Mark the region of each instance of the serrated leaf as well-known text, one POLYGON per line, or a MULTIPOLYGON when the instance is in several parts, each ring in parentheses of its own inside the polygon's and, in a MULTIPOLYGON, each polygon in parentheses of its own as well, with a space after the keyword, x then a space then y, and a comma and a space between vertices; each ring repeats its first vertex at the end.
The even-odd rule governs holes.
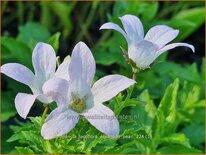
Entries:
POLYGON ((22 133, 16 133, 12 135, 7 141, 8 142, 13 142, 19 140, 24 139, 24 135, 23 137, 22 133))
POLYGON ((166 135, 173 133, 177 125, 176 115, 176 103, 177 93, 179 85, 179 81, 177 78, 173 83, 168 86, 162 99, 161 100, 157 110, 157 115, 153 123, 153 136, 155 140, 158 143, 159 140, 166 135))
POLYGON ((200 92, 200 88, 199 86, 192 83, 187 83, 189 82, 185 81, 183 87, 183 89, 179 92, 179 96, 178 96, 182 106, 182 108, 187 108, 195 106, 196 102, 199 100, 200 92))
POLYGON ((37 127, 37 129, 40 128, 42 118, 40 117, 30 117, 31 122, 34 123, 35 127, 37 127))
POLYGON ((199 154, 203 153, 199 150, 194 148, 189 148, 182 145, 171 145, 163 147, 159 149, 158 148, 158 153, 165 154, 199 154))
POLYGON ((171 143, 176 144, 180 144, 185 146, 186 147, 190 148, 191 147, 189 141, 185 135, 181 133, 176 133, 172 134, 166 137, 164 137, 161 139, 161 143, 166 144, 164 143, 168 143, 173 144, 171 143))
POLYGON ((177 78, 173 83, 168 86, 162 99, 161 100, 161 101, 158 107, 158 111, 162 111, 167 118, 173 110, 174 111, 176 105, 176 101, 177 95, 179 85, 179 81, 177 78))
POLYGON ((30 148, 26 147, 15 147, 15 148, 18 152, 20 154, 35 154, 30 148))
POLYGON ((145 101, 146 103, 145 110, 148 114, 149 117, 154 118, 156 114, 157 109, 156 108, 156 107, 153 102, 153 100, 151 100, 148 90, 143 91, 140 95, 140 99, 141 101, 145 101))
POLYGON ((109 153, 113 152, 115 154, 138 154, 142 152, 146 152, 145 149, 145 148, 142 144, 137 141, 134 140, 134 141, 129 142, 122 145, 118 147, 117 147, 114 149, 109 150, 104 153, 109 153))

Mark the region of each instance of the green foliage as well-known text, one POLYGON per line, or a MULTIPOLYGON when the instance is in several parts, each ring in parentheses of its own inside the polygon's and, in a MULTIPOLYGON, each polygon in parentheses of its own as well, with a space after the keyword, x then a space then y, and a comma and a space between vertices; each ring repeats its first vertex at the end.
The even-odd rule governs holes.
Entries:
POLYGON ((168 22, 168 26, 169 25, 180 30, 181 35, 176 39, 178 40, 182 40, 188 36, 195 31, 198 27, 204 23, 205 15, 205 8, 203 7, 197 7, 199 8, 195 8, 188 10, 184 10, 180 12, 176 15, 174 17, 171 21, 168 22))
POLYGON ((70 33, 73 27, 72 23, 71 18, 69 18, 71 15, 72 10, 76 4, 76 2, 64 3, 66 2, 41 2, 42 12, 41 20, 42 24, 46 25, 46 26, 51 29, 57 24, 58 26, 56 27, 61 27, 63 28, 63 32, 62 33, 64 37, 68 36, 70 33), (53 16, 57 16, 59 20, 59 23, 54 23, 54 21, 52 21, 53 16), (62 11, 59 11, 60 10, 62 11))
POLYGON ((3 92, 1 93, 2 97, 2 101, 1 99, 2 106, 1 109, 2 107, 1 121, 3 122, 9 119, 10 117, 15 116, 16 112, 15 108, 14 107, 13 100, 15 96, 14 95, 12 92, 3 92))
POLYGON ((16 39, 9 37, 5 36, 1 38, 2 54, 2 59, 3 63, 7 62, 14 61, 21 63, 30 68, 31 68, 32 64, 31 57, 33 48, 34 48, 38 41, 39 42, 47 42, 54 47, 55 51, 57 51, 59 47, 59 42, 60 34, 59 32, 55 33, 52 37, 51 35, 45 27, 38 23, 27 23, 26 25, 22 26, 19 27, 19 33, 16 39))
POLYGON ((6 37, 2 37, 1 43, 2 47, 2 61, 16 60, 17 62, 21 62, 22 64, 26 64, 30 67, 32 66, 31 63, 31 49, 23 43, 19 41, 12 38, 6 37))
POLYGON ((34 46, 35 46, 37 42, 41 42, 45 41, 50 38, 50 33, 48 31, 45 27, 38 23, 27 23, 26 25, 22 26, 19 27, 19 34, 17 38, 17 40, 21 41, 22 42, 28 46, 29 46, 31 50, 32 50, 34 46))
MULTIPOLYGON (((50 153, 54 154, 59 153, 84 153, 88 154, 103 153, 113 153, 117 154, 128 153, 187 153, 201 153, 201 150, 192 147, 201 143, 202 143, 202 140, 197 139, 198 135, 191 136, 187 136, 191 131, 189 130, 194 130, 194 124, 185 127, 182 132, 177 129, 184 120, 182 118, 187 116, 188 111, 187 106, 178 102, 178 97, 182 96, 188 96, 192 94, 197 87, 196 85, 192 85, 193 89, 184 92, 185 87, 179 89, 179 81, 177 78, 173 83, 169 85, 165 91, 164 95, 160 101, 156 109, 155 102, 152 100, 148 90, 143 91, 137 98, 131 98, 132 87, 128 91, 126 97, 120 94, 109 103, 109 105, 114 111, 118 112, 118 116, 120 123, 120 135, 115 138, 108 138, 93 127, 83 117, 72 131, 66 135, 52 140, 45 140, 41 137, 40 132, 41 126, 40 128, 41 117, 31 117, 31 122, 22 123, 18 126, 10 126, 14 133, 6 142, 18 142, 19 146, 14 148, 21 154, 26 153, 50 153), (124 105, 120 111, 118 105, 124 105), (181 104, 181 107, 177 105, 177 103, 181 104), (173 150, 175 146, 176 150, 173 150), (182 117, 179 116, 181 113, 182 117)), ((192 104, 201 100, 197 96, 193 101, 189 100, 184 104, 192 104)), ((204 128, 203 126, 199 128, 198 132, 202 133, 204 138, 204 128)), ((199 106, 188 106, 194 110, 198 111, 199 106)), ((192 117, 188 117, 188 121, 192 121, 192 117)), ((188 100, 188 97, 184 98, 188 100)))
MULTIPOLYGON (((151 69, 145 70, 137 74, 137 83, 126 91, 114 98, 106 105, 112 109, 118 118, 120 125, 120 135, 115 138, 108 138, 93 127, 83 117, 71 132, 62 137, 51 140, 45 140, 41 137, 40 130, 41 117, 30 117, 26 122, 18 121, 14 104, 15 95, 19 92, 31 92, 28 88, 8 78, 2 76, 2 115, 1 119, 2 125, 2 153, 25 154, 68 154, 73 153, 84 154, 124 154, 128 153, 133 154, 178 154, 199 154, 204 153, 205 133, 205 58, 201 62, 190 64, 180 64, 167 61, 167 54, 163 54, 151 67, 151 69)), ((180 30, 180 34, 175 41, 181 41, 189 36, 197 30, 204 22, 205 15, 203 2, 145 2, 141 1, 133 2, 99 2, 95 1, 90 3, 78 2, 37 2, 33 3, 15 2, 15 9, 6 2, 2 2, 2 27, 3 27, 1 40, 2 58, 1 57, 2 64, 10 62, 17 62, 23 64, 32 70, 32 51, 37 42, 46 42, 52 45, 58 55, 69 55, 64 52, 69 50, 80 40, 88 42, 91 46, 98 67, 96 79, 108 73, 116 73, 125 75, 131 78, 131 68, 125 61, 120 46, 127 50, 127 44, 124 38, 119 33, 111 31, 100 32, 98 29, 102 24, 108 21, 114 22, 122 26, 118 17, 128 13, 136 15, 140 18, 144 25, 146 34, 147 30, 157 24, 166 24, 180 30), (7 27, 17 22, 18 32, 7 32, 7 27), (10 10, 11 14, 7 15, 10 10), (61 49, 59 46, 61 41, 61 49)), ((38 104, 35 108, 39 109, 38 104)))

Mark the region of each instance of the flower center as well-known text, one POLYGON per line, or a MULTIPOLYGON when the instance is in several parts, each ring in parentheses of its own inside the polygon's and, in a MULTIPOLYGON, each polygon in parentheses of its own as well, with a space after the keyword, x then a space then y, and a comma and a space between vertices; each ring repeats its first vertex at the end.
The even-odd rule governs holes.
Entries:
POLYGON ((75 111, 80 113, 84 111, 86 109, 86 105, 85 100, 82 100, 78 98, 74 99, 71 101, 71 108, 75 111))

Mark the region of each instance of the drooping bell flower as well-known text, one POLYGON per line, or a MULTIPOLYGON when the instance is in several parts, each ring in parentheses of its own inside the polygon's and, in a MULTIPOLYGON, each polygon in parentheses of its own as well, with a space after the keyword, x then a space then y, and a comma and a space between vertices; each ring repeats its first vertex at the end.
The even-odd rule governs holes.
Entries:
POLYGON ((100 30, 105 29, 111 29, 115 30, 119 32, 123 35, 126 40, 128 44, 128 57, 134 62, 137 67, 141 69, 145 69, 149 67, 151 63, 153 63, 156 58, 166 51, 172 49, 176 47, 181 46, 189 47, 194 53, 194 48, 192 45, 185 43, 175 43, 167 44, 171 41, 176 38, 180 30, 176 30, 168 26, 164 25, 157 25, 153 27, 149 30, 145 36, 144 35, 144 31, 143 26, 139 18, 133 15, 125 15, 121 17, 119 17, 123 25, 124 31, 121 27, 114 23, 110 22, 103 24, 100 28, 100 30))

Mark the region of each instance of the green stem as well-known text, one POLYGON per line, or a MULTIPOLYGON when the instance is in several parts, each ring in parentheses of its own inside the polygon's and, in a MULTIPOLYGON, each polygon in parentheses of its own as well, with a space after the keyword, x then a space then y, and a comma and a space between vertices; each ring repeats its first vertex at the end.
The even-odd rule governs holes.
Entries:
POLYGON ((136 81, 136 75, 139 71, 139 69, 137 68, 132 66, 132 70, 133 76, 132 74, 132 79, 136 81))
POLYGON ((45 120, 45 118, 49 108, 49 105, 46 105, 43 113, 42 116, 41 122, 41 126, 42 126, 45 120))
POLYGON ((134 89, 134 85, 132 85, 127 91, 127 95, 125 99, 121 105, 119 106, 115 112, 115 114, 117 117, 125 106, 126 108, 126 105, 129 99, 130 99, 134 89))
POLYGON ((132 79, 136 81, 136 74, 137 73, 133 72, 132 79))
POLYGON ((58 55, 57 57, 57 66, 59 67, 61 63, 60 57, 58 55))

